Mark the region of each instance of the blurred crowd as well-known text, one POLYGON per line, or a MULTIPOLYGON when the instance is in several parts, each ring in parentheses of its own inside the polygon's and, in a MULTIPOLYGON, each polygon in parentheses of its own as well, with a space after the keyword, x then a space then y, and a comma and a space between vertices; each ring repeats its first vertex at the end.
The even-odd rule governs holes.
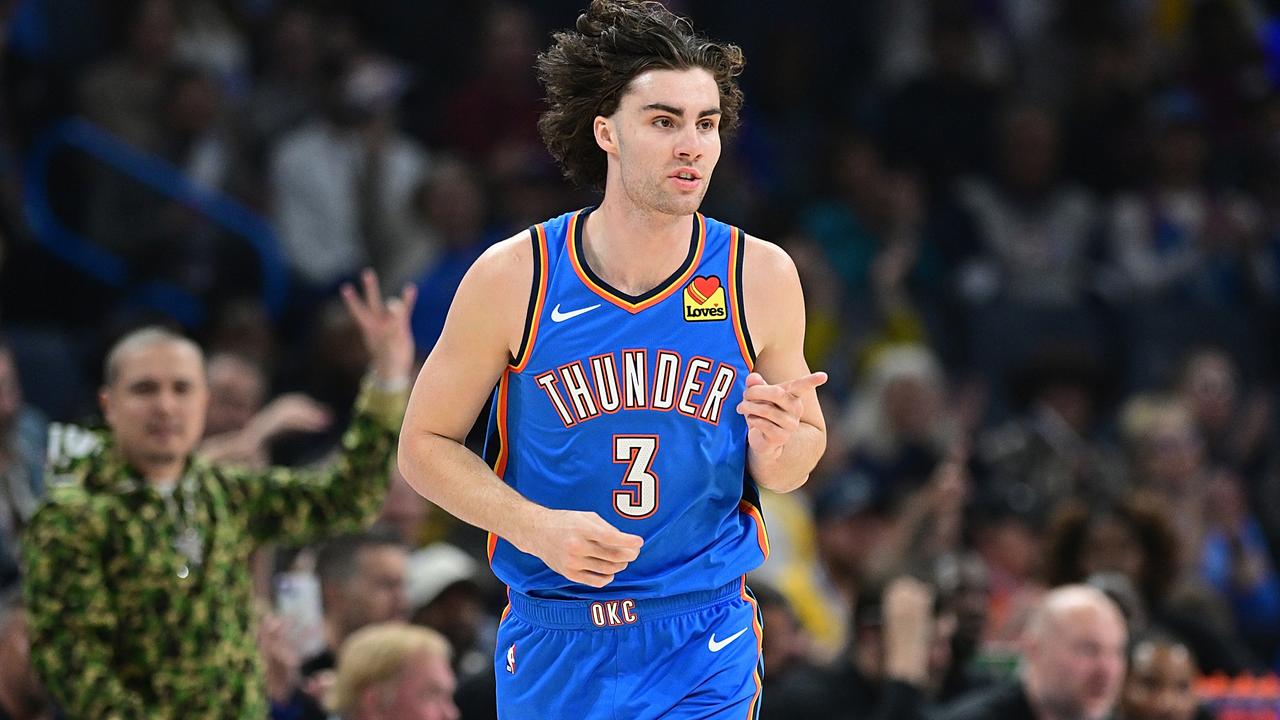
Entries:
MULTIPOLYGON (((741 44, 747 56, 743 129, 727 143, 703 210, 788 249, 806 289, 808 364, 833 376, 821 394, 829 424, 828 453, 802 491, 764 498, 772 556, 751 581, 766 615, 764 717, 987 717, 1013 681, 1033 704, 1063 697, 1128 718, 1194 717, 1198 675, 1280 672, 1280 421, 1274 412, 1280 356, 1280 4, 1270 0, 887 0, 794 2, 671 0, 702 32, 741 44)), ((25 664, 17 543, 46 490, 43 465, 50 422, 93 425, 103 351, 126 329, 166 318, 164 301, 134 291, 159 280, 197 299, 204 311, 185 328, 207 350, 211 396, 204 453, 229 464, 306 466, 331 456, 368 359, 333 289, 370 265, 389 287, 418 286, 413 330, 420 355, 430 351, 462 273, 489 244, 595 197, 565 184, 536 134, 541 95, 531 64, 554 28, 570 26, 582 1, 438 3, 413 0, 0 0, 0 475, 0 719, 55 716, 25 664), (289 279, 286 304, 265 302, 261 247, 137 168, 171 168, 202 194, 266 221, 289 279), (84 118, 131 152, 109 158, 67 145, 41 157, 50 130, 66 117, 84 118), (52 249, 56 233, 73 233, 125 270, 117 284, 83 274, 52 249), (57 228, 31 210, 34 196, 46 198, 57 228)), ((268 686, 276 718, 324 717, 326 696, 345 717, 411 717, 408 711, 361 706, 364 689, 414 677, 439 696, 438 717, 492 717, 493 631, 505 600, 484 562, 484 535, 437 511, 396 476, 377 527, 311 548, 264 548, 255 567, 268 686), (400 672, 403 658, 422 660, 418 674, 400 672), (435 629, 423 638, 391 622, 435 629)))

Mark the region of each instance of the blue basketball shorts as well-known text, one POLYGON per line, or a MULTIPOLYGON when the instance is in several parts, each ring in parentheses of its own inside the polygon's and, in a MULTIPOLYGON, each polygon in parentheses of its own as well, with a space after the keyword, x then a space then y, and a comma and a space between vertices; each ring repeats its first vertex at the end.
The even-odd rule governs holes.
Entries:
POLYGON ((763 675, 761 649, 762 623, 756 602, 741 579, 717 589, 656 599, 550 600, 533 598, 511 591, 509 606, 498 629, 495 662, 498 717, 502 720, 757 720, 763 675))

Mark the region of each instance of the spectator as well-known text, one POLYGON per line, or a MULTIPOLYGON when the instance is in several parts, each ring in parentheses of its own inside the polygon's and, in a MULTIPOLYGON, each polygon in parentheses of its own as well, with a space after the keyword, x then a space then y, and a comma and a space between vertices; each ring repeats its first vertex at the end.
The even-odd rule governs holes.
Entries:
POLYGON ((1119 720, 1210 720, 1214 716, 1198 703, 1195 688, 1198 672, 1194 658, 1185 644, 1167 637, 1151 636, 1132 642, 1129 654, 1129 670, 1121 697, 1119 720))
POLYGON ((271 21, 263 71, 252 89, 247 105, 245 121, 255 155, 260 155, 283 134, 299 126, 321 110, 322 20, 310 6, 294 2, 282 6, 271 21))
POLYGON ((497 621, 485 611, 483 590, 480 584, 480 567, 472 557, 457 547, 444 542, 438 542, 414 552, 409 560, 407 579, 409 617, 414 624, 432 628, 448 639, 454 652, 453 669, 460 682, 492 669, 492 650, 495 641, 497 621))
POLYGON ((1204 442, 1206 455, 1214 464, 1232 469, 1248 480, 1256 480, 1269 464, 1270 454, 1266 435, 1270 420, 1270 403, 1263 391, 1245 392, 1237 365, 1229 352, 1223 348, 1206 347, 1188 352, 1178 375, 1176 391, 1191 412, 1204 442))
POLYGON ((480 58, 457 92, 443 104, 446 125, 444 132, 451 145, 482 167, 500 183, 524 171, 524 167, 545 157, 535 130, 542 107, 542 94, 536 80, 531 60, 537 54, 539 40, 531 12, 523 6, 513 3, 494 3, 484 17, 478 44, 472 50, 480 58))
MULTIPOLYGON (((1187 547, 1183 555, 1186 573, 1210 585, 1229 603, 1235 617, 1235 623, 1250 641, 1257 644, 1255 650, 1267 664, 1274 660, 1280 635, 1280 615, 1274 610, 1280 602, 1280 581, 1262 519, 1248 503, 1246 491, 1237 475, 1210 467, 1202 438, 1188 408, 1177 400, 1140 398, 1131 403, 1125 415, 1125 427, 1135 458, 1135 471, 1170 510, 1187 547)), ((1208 669, 1222 669, 1220 657, 1197 644, 1192 647, 1200 661, 1208 669)))
POLYGON ((1023 497, 1026 504, 1047 508, 1065 498, 1080 494, 1110 498, 1123 493, 1127 483, 1123 459, 1098 436, 1099 421, 1103 416, 1111 384, 1106 369, 1091 350, 1083 347, 1050 343, 1036 348, 1022 366, 1011 372, 1011 401, 1019 416, 983 434, 978 446, 979 462, 989 490, 1023 497))
POLYGON ((50 720, 54 718, 53 706, 35 674, 30 662, 30 642, 26 612, 19 591, 13 590, 0 590, 0 720, 50 720))
POLYGON ((394 108, 408 81, 404 71, 383 58, 357 57, 330 79, 325 115, 283 136, 270 155, 270 181, 280 239, 290 263, 310 289, 324 290, 371 262, 383 277, 401 277, 405 269, 402 254, 413 250, 416 242, 411 217, 413 192, 424 180, 429 163, 423 149, 397 129, 394 108))
POLYGON ((1086 586, 1070 585, 1056 588, 1047 594, 1028 624, 1023 640, 1024 663, 1017 682, 979 691, 954 702, 937 714, 938 720, 985 720, 992 717, 1007 720, 1102 720, 1110 715, 1118 698, 1125 673, 1126 626, 1120 611, 1110 599, 1099 590, 1086 586))
POLYGON ((431 235, 421 239, 413 261, 404 263, 401 276, 418 283, 420 303, 415 312, 415 341, 425 354, 435 344, 444 325, 446 315, 463 276, 484 250, 501 237, 488 227, 488 199, 475 168, 463 161, 445 158, 439 163, 433 176, 419 191, 420 221, 431 235))
POLYGON ((1045 540, 1045 576, 1050 585, 1078 582, 1103 574, 1117 573, 1129 579, 1142 605, 1136 615, 1147 618, 1154 626, 1183 635, 1208 669, 1236 673, 1253 663, 1222 600, 1183 572, 1179 562, 1182 547, 1160 499, 1136 494, 1114 504, 1088 505, 1080 501, 1067 502, 1055 510, 1045 540))
POLYGON ((1241 479, 1232 473, 1221 471, 1214 475, 1206 491, 1205 532, 1198 562, 1200 578, 1225 599, 1232 611, 1234 625, 1252 650, 1255 657, 1271 668, 1280 670, 1280 574, 1269 550, 1266 537, 1256 514, 1250 509, 1241 479))
MULTIPOLYGON (((787 596, 799 613, 821 614, 822 633, 813 632, 818 659, 833 659, 848 644, 850 615, 847 609, 853 606, 860 588, 877 574, 873 563, 891 546, 894 519, 887 499, 866 476, 850 475, 830 479, 819 491, 814 503, 813 518, 816 530, 817 560, 815 583, 802 585, 800 589, 817 591, 787 596)), ((783 591, 788 592, 789 586, 783 585, 783 591)))
POLYGON ((827 190, 834 195, 831 199, 815 203, 806 210, 802 218, 803 230, 820 248, 829 268, 837 274, 847 293, 854 298, 866 297, 871 265, 880 243, 880 217, 885 207, 885 170, 876 145, 868 138, 854 135, 837 140, 826 158, 830 166, 827 190))
POLYGON ((756 598, 764 625, 770 628, 763 639, 763 660, 767 671, 764 678, 760 716, 774 720, 785 720, 826 717, 828 708, 825 678, 821 670, 811 661, 809 640, 785 597, 766 583, 752 582, 752 593, 756 598))
POLYGON ((337 678, 328 705, 343 720, 457 720, 459 713, 453 702, 455 680, 449 666, 450 651, 446 640, 433 630, 396 623, 383 623, 365 628, 351 636, 339 654, 337 678))
POLYGON ((869 587, 860 592, 853 615, 853 637, 845 656, 839 659, 827 679, 825 711, 815 718, 875 718, 908 720, 925 717, 930 698, 940 685, 950 659, 951 636, 954 631, 954 615, 939 616, 933 588, 919 581, 903 575, 882 588, 869 587))
POLYGON ((327 541, 317 553, 316 572, 320 582, 327 649, 303 661, 302 670, 304 677, 335 667, 336 651, 354 631, 371 624, 407 620, 406 576, 408 552, 398 538, 382 529, 358 535, 340 536, 327 541))
POLYGON ((84 76, 79 89, 80 110, 90 119, 132 145, 153 152, 159 149, 161 116, 158 112, 165 78, 176 58, 174 52, 177 28, 177 18, 172 0, 134 0, 124 15, 122 46, 119 53, 91 67, 84 76))
MULTIPOLYGON (((127 179, 131 165, 104 166, 96 175, 89 199, 89 225, 92 238, 122 256, 141 277, 162 277, 200 295, 217 288, 222 292, 245 292, 257 289, 247 284, 253 274, 227 273, 227 269, 244 267, 240 254, 249 255, 244 245, 228 235, 201 214, 151 187, 127 179)), ((221 88, 206 72, 197 66, 170 64, 161 76, 152 113, 156 118, 151 140, 144 150, 180 171, 191 184, 205 192, 235 192, 243 165, 229 125, 221 88)))
POLYGON ((1156 312, 1173 304, 1214 308, 1241 307, 1244 299, 1244 254, 1247 238, 1258 221, 1258 210, 1246 196, 1212 190, 1205 177, 1210 145, 1202 127, 1202 112, 1195 99, 1185 94, 1174 93, 1160 99, 1160 126, 1152 139, 1154 170, 1149 186, 1138 193, 1125 193, 1115 200, 1111 218, 1111 239, 1114 257, 1136 303, 1158 303, 1150 308, 1156 312))
POLYGON ((253 471, 218 468, 192 454, 202 434, 208 392, 201 351, 191 340, 153 327, 128 334, 108 352, 100 400, 109 431, 89 438, 88 450, 57 464, 59 482, 28 528, 24 543, 25 583, 32 628, 33 664, 58 703, 79 720, 125 716, 160 718, 214 714, 259 718, 266 714, 247 560, 258 543, 278 539, 301 541, 369 522, 380 508, 414 358, 408 312, 413 292, 385 303, 373 273, 368 273, 362 294, 346 286, 343 295, 372 356, 368 383, 356 402, 356 415, 336 465, 309 472, 280 469, 253 471))
POLYGON ((37 409, 24 404, 21 384, 14 354, 4 339, 0 337, 0 593, 18 581, 19 539, 22 531, 30 520, 44 494, 43 466, 47 429, 47 422, 37 409))
MULTIPOLYGON (((1095 276, 1090 261, 1098 223, 1098 209, 1092 196, 1084 188, 1064 183, 1059 176, 1059 132, 1056 118, 1045 109, 1032 106, 1014 106, 1000 122, 1000 148, 997 177, 993 182, 977 177, 964 178, 957 186, 958 203, 967 211, 978 239, 975 243, 982 272, 996 278, 996 284, 983 292, 999 292, 1008 302, 1029 307, 1080 308, 1095 276)), ((968 299, 979 303, 990 299, 974 292, 968 299)), ((962 269, 963 276, 979 272, 979 266, 962 269)))
POLYGON ((987 490, 977 494, 968 521, 968 532, 972 535, 974 548, 987 567, 989 580, 989 599, 983 644, 988 655, 1013 654, 1030 613, 1039 602, 1045 589, 1041 579, 1042 560, 1041 555, 1044 531, 1044 510, 1033 499, 1017 493, 987 490))
POLYGON ((853 470, 872 479, 878 491, 896 499, 925 485, 939 462, 945 457, 954 438, 946 409, 946 380, 942 366, 934 354, 925 346, 905 345, 885 347, 872 359, 864 380, 841 425, 841 432, 833 434, 833 463, 844 457, 853 470))
POLYGON ((951 640, 949 665, 937 691, 936 703, 945 703, 977 688, 992 684, 997 679, 990 670, 979 666, 982 643, 985 634, 990 603, 990 579, 987 567, 981 556, 971 550, 942 554, 933 564, 934 583, 937 588, 940 608, 939 612, 954 615, 956 628, 951 640))
POLYGON ((930 191, 947 187, 956 176, 980 169, 991 155, 988 151, 993 112, 999 94, 982 75, 978 42, 980 31, 977 14, 963 2, 938 2, 926 4, 930 60, 924 73, 907 81, 900 89, 885 94, 883 126, 885 130, 884 144, 889 163, 919 169, 930 191))
POLYGON ((407 549, 417 549, 427 544, 428 524, 433 515, 432 511, 433 505, 409 486, 397 468, 392 468, 391 481, 386 500, 377 523, 394 531, 407 549))
POLYGON ((285 394, 265 405, 266 379, 261 369, 246 358, 224 353, 212 355, 207 364, 210 394, 205 439, 201 446, 202 453, 211 461, 260 469, 269 465, 270 445, 278 437, 296 432, 315 432, 328 429, 332 415, 314 400, 300 393, 285 394))

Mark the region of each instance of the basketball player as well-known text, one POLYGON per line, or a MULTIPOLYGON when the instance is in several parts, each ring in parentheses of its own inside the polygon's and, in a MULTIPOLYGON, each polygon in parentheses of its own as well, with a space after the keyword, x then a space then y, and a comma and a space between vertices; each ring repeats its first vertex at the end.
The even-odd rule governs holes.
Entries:
POLYGON ((545 142, 572 180, 604 190, 600 206, 562 215, 498 244, 476 261, 459 288, 442 334, 416 382, 403 432, 399 465, 412 486, 458 518, 490 531, 489 554, 494 573, 509 586, 510 604, 499 629, 495 661, 499 718, 752 718, 759 704, 761 623, 743 577, 769 553, 756 486, 785 492, 802 485, 825 448, 825 427, 815 392, 827 374, 810 372, 802 355, 804 308, 795 266, 781 249, 697 213, 721 151, 721 135, 735 126, 742 99, 735 79, 744 64, 740 48, 696 36, 689 24, 653 2, 595 0, 573 30, 560 32, 537 64, 551 107, 539 123, 545 142), (496 384, 484 462, 460 443, 496 384))

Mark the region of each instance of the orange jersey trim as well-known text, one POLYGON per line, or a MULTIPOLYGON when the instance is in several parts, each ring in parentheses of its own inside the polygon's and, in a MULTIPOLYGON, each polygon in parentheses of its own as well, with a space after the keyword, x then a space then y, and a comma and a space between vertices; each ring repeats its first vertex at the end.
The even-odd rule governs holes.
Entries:
POLYGON ((766 560, 768 558, 770 550, 767 532, 760 509, 745 499, 741 499, 739 506, 739 510, 748 515, 754 520, 757 528, 757 542, 766 560))
POLYGON ((545 302, 548 283, 547 241, 544 225, 539 224, 534 227, 536 237, 534 266, 536 289, 528 313, 529 320, 527 330, 522 340, 518 356, 513 359, 509 366, 515 372, 522 372, 531 356, 538 333, 540 318, 545 302))
MULTIPOLYGON (((507 409, 510 376, 513 370, 509 367, 503 374, 499 382, 497 392, 497 413, 496 426, 499 449, 492 468, 494 472, 500 479, 504 479, 509 453, 509 448, 507 424, 507 409)), ((490 531, 487 540, 487 554, 491 566, 493 557, 499 537, 490 531)))
POLYGON ((752 629, 756 639, 758 664, 753 671, 752 679, 755 685, 755 691, 746 716, 746 720, 755 720, 759 710, 758 705, 762 690, 762 680, 759 669, 759 660, 763 652, 763 630, 760 620, 760 611, 757 601, 746 591, 745 576, 741 580, 740 593, 741 598, 753 607, 754 611, 752 618, 752 629))
POLYGON ((745 313, 741 311, 743 306, 739 297, 741 292, 739 267, 740 255, 743 251, 741 232, 737 227, 730 227, 730 243, 728 280, 730 313, 737 342, 742 356, 749 372, 753 371, 754 362, 747 335, 745 313))

